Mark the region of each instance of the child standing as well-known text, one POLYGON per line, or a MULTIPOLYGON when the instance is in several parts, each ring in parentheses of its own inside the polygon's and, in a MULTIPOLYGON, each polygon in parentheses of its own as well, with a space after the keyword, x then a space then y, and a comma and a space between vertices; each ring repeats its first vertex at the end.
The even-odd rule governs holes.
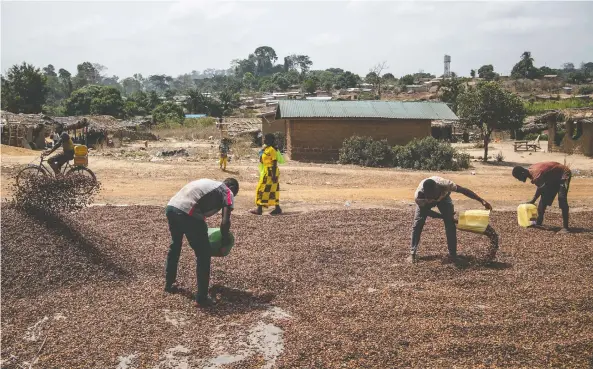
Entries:
POLYGON ((228 162, 229 144, 228 140, 226 138, 222 138, 219 147, 220 157, 219 161, 220 169, 224 171, 226 171, 226 167, 228 162))

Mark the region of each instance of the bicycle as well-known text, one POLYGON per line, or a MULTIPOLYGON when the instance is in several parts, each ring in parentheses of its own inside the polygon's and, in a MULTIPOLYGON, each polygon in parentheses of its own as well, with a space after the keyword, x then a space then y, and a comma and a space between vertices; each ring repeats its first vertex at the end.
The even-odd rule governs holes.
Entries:
MULTIPOLYGON (((39 165, 33 164, 28 165, 17 173, 16 178, 16 185, 20 188, 25 181, 32 177, 55 177, 55 174, 52 168, 46 165, 47 161, 43 152, 40 156, 40 161, 39 165)), ((76 192, 82 195, 91 193, 97 184, 97 180, 95 175, 91 170, 84 166, 80 165, 71 165, 69 160, 61 167, 61 175, 67 176, 74 175, 83 175, 89 178, 91 184, 87 189, 83 188, 80 192, 76 192)))

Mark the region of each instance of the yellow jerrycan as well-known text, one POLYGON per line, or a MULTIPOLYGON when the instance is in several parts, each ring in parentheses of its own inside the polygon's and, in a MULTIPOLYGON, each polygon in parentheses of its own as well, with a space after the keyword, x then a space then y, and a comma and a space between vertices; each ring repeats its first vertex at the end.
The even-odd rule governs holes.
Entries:
POLYGON ((483 234, 485 231, 489 223, 490 210, 468 210, 461 213, 460 214, 457 227, 458 229, 475 233, 483 234))
POLYGON ((76 145, 74 148, 75 155, 74 158, 74 165, 77 166, 87 166, 88 164, 88 150, 87 146, 83 145, 76 145))
POLYGON ((522 227, 526 228, 536 224, 538 214, 537 207, 532 204, 520 204, 517 209, 518 220, 518 224, 522 227))

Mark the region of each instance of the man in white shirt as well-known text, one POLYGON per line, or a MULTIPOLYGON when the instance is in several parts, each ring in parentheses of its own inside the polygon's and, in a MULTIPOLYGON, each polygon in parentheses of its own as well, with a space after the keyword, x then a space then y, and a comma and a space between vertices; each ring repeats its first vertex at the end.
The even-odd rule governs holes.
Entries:
POLYGON ((185 235, 196 256, 197 291, 196 304, 201 307, 209 306, 212 302, 208 296, 211 260, 211 255, 207 224, 205 218, 213 215, 222 210, 222 220, 221 225, 222 241, 224 245, 229 236, 231 211, 234 207, 234 198, 239 190, 239 182, 233 178, 227 178, 222 182, 206 179, 202 179, 191 182, 182 188, 169 202, 166 208, 166 214, 171 235, 171 242, 166 261, 166 279, 165 292, 174 292, 178 289, 175 284, 177 273, 177 267, 181 251, 183 236, 185 235))
POLYGON ((458 185, 451 181, 437 176, 433 176, 422 181, 415 192, 415 201, 417 205, 415 212, 411 241, 411 254, 406 261, 413 263, 416 261, 416 255, 422 232, 427 216, 443 219, 445 227, 450 258, 453 259, 457 256, 457 246, 456 227, 454 217, 454 207, 450 195, 451 192, 457 192, 462 194, 481 203, 486 209, 491 210, 491 205, 472 191, 468 189, 458 185), (435 206, 439 209, 440 214, 432 210, 435 206))

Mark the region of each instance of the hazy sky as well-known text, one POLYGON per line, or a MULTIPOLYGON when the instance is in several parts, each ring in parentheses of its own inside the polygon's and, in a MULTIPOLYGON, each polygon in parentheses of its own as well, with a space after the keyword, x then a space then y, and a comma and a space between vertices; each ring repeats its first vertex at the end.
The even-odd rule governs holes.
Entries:
POLYGON ((314 69, 338 67, 365 75, 371 66, 384 60, 395 77, 421 70, 442 75, 444 53, 452 56, 451 70, 461 75, 469 75, 470 69, 493 63, 496 72, 507 75, 524 50, 531 51, 537 66, 559 67, 566 62, 593 61, 593 2, 374 2, 357 0, 348 2, 275 1, 271 2, 192 1, 176 2, 56 2, 1 2, 1 71, 23 60, 41 67, 51 63, 58 69, 65 68, 75 74, 76 65, 84 61, 97 62, 108 67, 107 74, 126 78, 134 73, 177 75, 207 68, 228 69, 231 59, 244 58, 257 47, 265 45, 274 47, 281 61, 284 56, 294 53, 310 55, 314 69))

